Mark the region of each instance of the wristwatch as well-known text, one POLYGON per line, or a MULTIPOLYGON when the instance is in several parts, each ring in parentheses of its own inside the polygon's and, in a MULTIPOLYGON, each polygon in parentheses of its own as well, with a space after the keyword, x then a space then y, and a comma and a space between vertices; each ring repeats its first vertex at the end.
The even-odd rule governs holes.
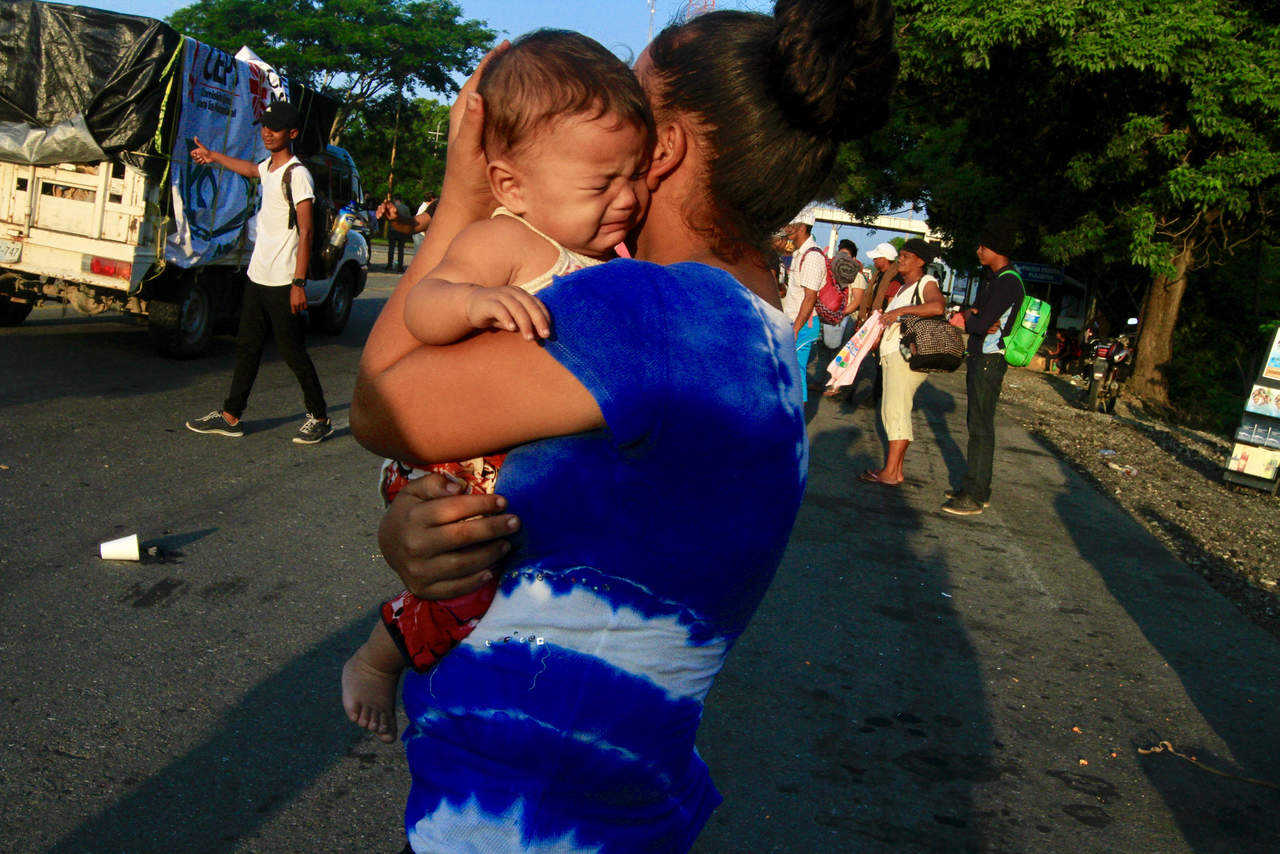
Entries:
POLYGON ((297 287, 305 288, 306 280, 302 278, 294 278, 292 281, 292 286, 297 287))

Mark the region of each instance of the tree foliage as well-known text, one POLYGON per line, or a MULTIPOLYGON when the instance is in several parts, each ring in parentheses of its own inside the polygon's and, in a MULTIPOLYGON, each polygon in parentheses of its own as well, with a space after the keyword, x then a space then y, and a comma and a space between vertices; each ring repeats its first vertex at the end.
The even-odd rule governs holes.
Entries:
POLYGON ((1280 3, 1268 0, 906 0, 898 5, 903 72, 891 125, 842 152, 842 201, 893 207, 915 202, 928 208, 931 225, 955 239, 957 261, 970 259, 977 232, 991 212, 1004 211, 1023 225, 1024 250, 1098 278, 1146 272, 1144 324, 1134 385, 1149 400, 1166 403, 1176 318, 1191 271, 1222 260, 1244 244, 1275 237, 1280 196, 1280 3))
POLYGON ((386 99, 356 117, 351 124, 345 144, 358 165, 364 187, 381 199, 389 191, 401 196, 415 208, 426 192, 440 192, 443 177, 445 149, 448 131, 448 105, 426 99, 398 103, 393 99, 386 99), (394 164, 390 157, 395 150, 394 164))
POLYGON ((337 143, 354 115, 384 100, 421 89, 444 93, 457 91, 451 75, 468 73, 496 36, 483 21, 461 19, 461 7, 449 0, 281 0, 267 4, 256 0, 201 0, 174 13, 168 22, 181 32, 233 52, 244 44, 289 77, 336 98, 342 106, 330 136, 337 143))

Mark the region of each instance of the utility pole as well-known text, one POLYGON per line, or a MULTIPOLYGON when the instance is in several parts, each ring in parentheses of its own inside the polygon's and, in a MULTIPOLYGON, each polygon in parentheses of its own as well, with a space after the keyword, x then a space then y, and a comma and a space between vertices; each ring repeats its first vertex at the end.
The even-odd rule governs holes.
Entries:
POLYGON ((649 22, 648 35, 646 44, 652 41, 653 35, 654 16, 656 11, 656 0, 647 0, 649 11, 649 22))

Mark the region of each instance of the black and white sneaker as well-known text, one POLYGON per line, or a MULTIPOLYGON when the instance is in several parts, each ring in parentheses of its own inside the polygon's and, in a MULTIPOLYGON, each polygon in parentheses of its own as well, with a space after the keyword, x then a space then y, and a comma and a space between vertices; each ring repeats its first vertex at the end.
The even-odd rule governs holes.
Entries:
POLYGON ((234 438, 243 437, 244 432, 240 421, 232 426, 225 418, 221 411, 216 410, 201 418, 184 422, 188 429, 194 432, 206 434, 216 434, 234 438))
POLYGON ((334 432, 331 422, 328 418, 318 419, 308 413, 305 421, 292 441, 298 444, 315 444, 322 441, 334 432))

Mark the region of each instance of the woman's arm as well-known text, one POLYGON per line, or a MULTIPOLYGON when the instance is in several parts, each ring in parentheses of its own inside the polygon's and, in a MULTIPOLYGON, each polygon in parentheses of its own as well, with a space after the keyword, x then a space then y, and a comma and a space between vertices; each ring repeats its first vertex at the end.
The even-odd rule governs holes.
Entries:
POLYGON ((588 390, 542 346, 513 333, 489 331, 441 348, 418 344, 385 370, 362 373, 353 392, 350 429, 363 446, 378 454, 416 463, 444 462, 495 452, 537 439, 589 431, 605 426, 602 413, 588 390))

